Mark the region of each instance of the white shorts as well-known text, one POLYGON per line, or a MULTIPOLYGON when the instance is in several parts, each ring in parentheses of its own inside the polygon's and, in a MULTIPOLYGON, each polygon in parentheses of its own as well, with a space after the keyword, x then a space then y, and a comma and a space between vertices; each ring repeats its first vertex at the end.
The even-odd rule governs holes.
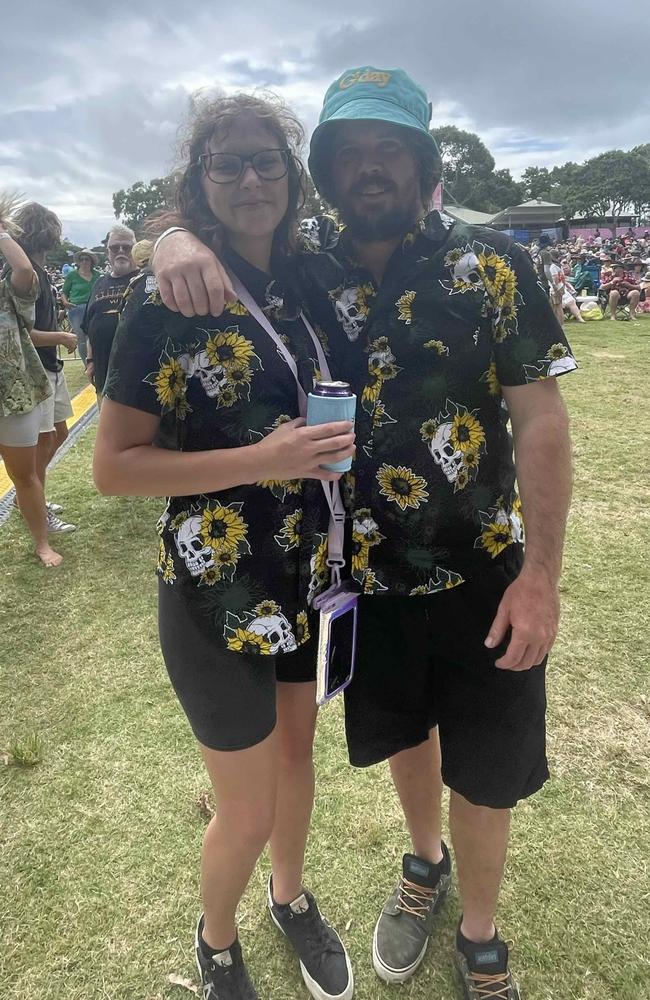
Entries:
POLYGON ((65 421, 74 414, 63 370, 57 372, 45 371, 53 391, 53 394, 41 404, 42 414, 40 433, 54 432, 55 424, 65 421))
POLYGON ((16 414, 0 417, 0 444, 9 447, 32 447, 36 445, 40 431, 42 419, 42 408, 44 404, 40 403, 26 414, 16 414))

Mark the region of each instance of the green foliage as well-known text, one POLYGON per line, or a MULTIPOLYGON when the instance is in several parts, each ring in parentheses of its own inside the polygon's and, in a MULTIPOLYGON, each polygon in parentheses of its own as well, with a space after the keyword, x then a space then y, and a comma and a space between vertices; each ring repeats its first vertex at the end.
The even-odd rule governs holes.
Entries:
POLYGON ((136 231, 151 214, 158 210, 172 207, 176 185, 176 176, 173 174, 166 177, 152 179, 147 183, 139 181, 126 190, 120 190, 114 193, 112 199, 113 207, 116 218, 120 218, 123 223, 136 231))
POLYGON ((510 205, 516 204, 521 200, 522 188, 511 176, 508 169, 495 170, 495 162, 490 152, 477 135, 450 125, 446 125, 431 130, 442 155, 445 191, 455 202, 478 211, 495 212, 510 205))
POLYGON ((72 255, 82 248, 64 237, 59 246, 47 254, 47 263, 51 266, 61 267, 65 263, 71 263, 72 259, 72 255))
POLYGON ((567 202, 573 209, 595 217, 604 217, 611 214, 616 219, 631 205, 639 215, 650 202, 650 163, 641 153, 633 151, 611 150, 589 160, 577 170, 566 191, 567 202))

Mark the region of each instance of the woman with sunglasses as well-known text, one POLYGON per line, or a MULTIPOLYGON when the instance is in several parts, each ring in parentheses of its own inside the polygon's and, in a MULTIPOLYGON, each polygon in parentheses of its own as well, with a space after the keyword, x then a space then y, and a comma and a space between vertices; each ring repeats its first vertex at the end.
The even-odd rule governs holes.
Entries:
POLYGON ((269 914, 297 951, 305 984, 314 998, 348 1000, 354 991, 350 963, 339 936, 321 916, 313 896, 302 885, 302 870, 314 790, 312 746, 316 716, 314 630, 307 599, 328 583, 326 561, 328 511, 320 481, 340 478, 320 466, 352 455, 354 436, 348 422, 308 428, 299 417, 296 381, 268 331, 254 316, 260 309, 295 358, 302 387, 309 392, 319 371, 317 346, 305 326, 285 272, 303 192, 304 173, 296 154, 304 136, 300 124, 280 103, 239 94, 195 106, 174 213, 160 220, 161 228, 182 224, 220 252, 241 291, 220 316, 187 319, 164 308, 152 274, 134 282, 117 334, 106 383, 95 457, 95 481, 104 494, 170 497, 159 523, 159 621, 162 652, 172 682, 198 741, 214 790, 218 810, 204 834, 201 881, 204 910, 196 931, 196 955, 205 996, 217 1000, 258 997, 245 966, 235 928, 235 912, 258 857, 270 840, 272 871, 268 892, 269 914))

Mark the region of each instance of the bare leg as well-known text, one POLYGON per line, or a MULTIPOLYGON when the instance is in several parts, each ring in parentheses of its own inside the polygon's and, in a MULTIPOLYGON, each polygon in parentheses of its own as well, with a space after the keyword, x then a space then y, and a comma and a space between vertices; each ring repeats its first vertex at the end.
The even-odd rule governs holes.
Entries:
POLYGON ((616 320, 616 315, 617 309, 620 298, 620 294, 617 290, 612 290, 609 295, 609 303, 610 313, 611 319, 616 320))
POLYGON ((304 856, 313 806, 314 790, 313 744, 317 710, 315 695, 315 683, 281 683, 277 684, 277 724, 276 728, 279 761, 275 819, 271 840, 271 850, 273 877, 273 895, 276 902, 286 904, 294 900, 302 891, 304 856))
POLYGON ((36 447, 36 473, 44 490, 46 473, 48 465, 55 453, 57 448, 56 442, 57 438, 56 431, 40 433, 36 447))
POLYGON ((37 447, 2 447, 0 451, 8 473, 15 487, 18 505, 34 541, 37 554, 45 566, 51 567, 59 565, 64 558, 49 545, 47 519, 43 486, 36 472, 36 459, 37 447))
POLYGON ((507 851, 510 821, 510 809, 493 809, 473 805, 457 793, 452 792, 450 807, 450 826, 457 867, 459 884, 463 907, 462 933, 469 940, 479 942, 490 940, 494 934, 494 921, 507 851))
POLYGON ((630 318, 635 319, 640 297, 640 291, 632 291, 628 293, 628 300, 630 308, 630 318))
POLYGON ((401 752, 390 758, 391 775, 400 799, 410 834, 414 853, 427 861, 439 863, 443 856, 441 845, 441 806, 442 786, 440 748, 437 727, 432 729, 428 740, 420 745, 401 752))
POLYGON ((277 784, 277 742, 275 731, 264 741, 246 750, 229 752, 214 751, 201 745, 201 751, 213 785, 217 806, 217 813, 208 826, 203 841, 201 884, 205 916, 203 933, 206 943, 215 950, 224 950, 231 946, 236 937, 235 913, 254 867, 270 836, 273 827, 277 784))
POLYGON ((586 322, 582 316, 579 308, 576 302, 572 301, 567 307, 571 313, 578 321, 582 323, 586 322))

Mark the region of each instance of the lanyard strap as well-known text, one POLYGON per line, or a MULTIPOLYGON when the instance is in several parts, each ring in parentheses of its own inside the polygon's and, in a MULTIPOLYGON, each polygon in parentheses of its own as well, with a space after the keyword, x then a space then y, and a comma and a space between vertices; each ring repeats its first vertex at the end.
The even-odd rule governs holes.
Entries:
MULTIPOLYGON (((340 573, 345 564, 345 559, 343 554, 345 511, 338 482, 321 481, 330 512, 327 565, 331 568, 331 584, 340 584, 340 573)), ((236 295, 251 315, 271 338, 280 354, 292 373, 296 382, 300 416, 307 417, 307 396, 300 382, 296 361, 268 319, 240 280, 232 271, 228 272, 236 295)), ((331 373, 321 344, 306 316, 301 312, 300 317, 314 345, 322 377, 327 380, 331 380, 331 373)))

